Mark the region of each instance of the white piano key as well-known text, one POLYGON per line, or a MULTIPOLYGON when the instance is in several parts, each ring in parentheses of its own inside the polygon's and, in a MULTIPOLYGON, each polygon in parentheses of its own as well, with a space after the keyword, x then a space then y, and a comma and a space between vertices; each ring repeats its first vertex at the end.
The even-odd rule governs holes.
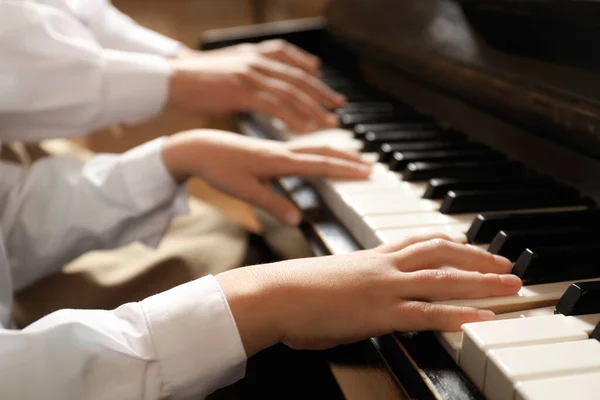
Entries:
POLYGON ((383 164, 378 163, 373 165, 371 173, 368 179, 359 180, 343 179, 320 179, 316 180, 322 185, 333 189, 347 187, 358 187, 375 183, 380 183, 399 182, 399 181, 395 174, 387 169, 387 167, 383 164))
POLYGON ((377 193, 359 194, 347 194, 342 196, 347 203, 360 215, 364 217, 371 215, 411 213, 427 212, 438 211, 441 205, 441 201, 416 198, 411 197, 405 194, 397 193, 390 194, 383 196, 377 193))
POLYGON ((365 223, 373 230, 410 228, 414 227, 427 226, 452 225, 461 224, 465 227, 467 223, 470 226, 478 214, 468 214, 448 215, 437 212, 429 213, 402 214, 382 215, 365 216, 365 223))
POLYGON ((567 399, 582 400, 598 400, 600 397, 600 371, 595 372, 571 374, 561 376, 522 382, 518 382, 515 387, 516 391, 516 400, 563 400, 567 399))
POLYGON ((313 132, 299 133, 292 130, 282 121, 278 119, 269 117, 255 112, 252 117, 261 123, 260 124, 268 128, 269 132, 274 138, 285 141, 318 146, 325 145, 347 150, 359 151, 363 146, 362 142, 354 138, 353 132, 349 130, 337 128, 321 130, 316 130, 313 132))
POLYGON ((487 363, 487 355, 491 350, 512 347, 580 340, 585 340, 600 320, 600 314, 576 317, 560 315, 543 316, 535 318, 509 319, 467 324, 462 327, 463 333, 462 346, 459 357, 459 365, 472 380, 477 387, 483 390, 487 363))
POLYGON ((379 161, 379 154, 374 152, 364 152, 366 153, 361 153, 361 158, 367 162, 376 163, 379 161))
POLYGON ((386 193, 394 193, 392 192, 404 193, 406 189, 403 187, 402 182, 399 181, 392 176, 387 179, 381 179, 359 182, 361 181, 331 182, 330 184, 333 190, 341 197, 345 194, 362 193, 379 193, 383 195, 386 193))
POLYGON ((393 175, 387 179, 380 179, 374 182, 338 182, 332 183, 334 190, 338 192, 341 196, 345 195, 362 194, 368 194, 377 193, 383 196, 391 195, 395 193, 415 199, 421 199, 426 189, 426 186, 422 184, 414 184, 407 182, 403 182, 394 177, 393 175))
MULTIPOLYGON (((437 332, 436 335, 441 344, 457 363, 459 362, 460 353, 462 346, 463 331, 457 332, 437 332)), ((555 307, 545 307, 541 308, 521 311, 517 312, 500 314, 496 315, 496 320, 503 320, 525 318, 531 318, 541 316, 549 316, 554 315, 555 307)))
POLYGON ((287 142, 299 145, 320 146, 326 146, 335 148, 341 150, 354 152, 358 152, 363 148, 363 144, 360 140, 353 138, 353 133, 347 130, 339 129, 328 129, 305 134, 295 135, 287 141, 287 142))
POLYGON ((570 285, 577 282, 597 280, 597 278, 592 279, 560 282, 526 286, 522 287, 516 295, 479 299, 445 300, 436 303, 443 304, 472 307, 491 310, 497 313, 504 313, 543 307, 555 305, 562 295, 570 285))
POLYGON ((592 372, 600 372, 600 342, 594 339, 546 344, 522 347, 494 350, 489 353, 489 360, 485 380, 484 394, 488 400, 513 400, 515 396, 515 387, 523 382, 563 375, 573 375, 592 372))
POLYGON ((435 335, 440 343, 446 351, 453 359, 454 361, 458 363, 460 352, 462 345, 462 332, 436 332, 435 335))

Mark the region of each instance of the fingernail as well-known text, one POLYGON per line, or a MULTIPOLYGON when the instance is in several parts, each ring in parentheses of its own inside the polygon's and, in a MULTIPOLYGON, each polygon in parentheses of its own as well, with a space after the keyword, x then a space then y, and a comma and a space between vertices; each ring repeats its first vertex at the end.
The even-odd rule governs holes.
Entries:
POLYGON ((478 318, 482 321, 488 321, 495 320, 496 318, 495 313, 489 310, 478 310, 477 313, 478 318))
POLYGON ((284 219, 287 224, 292 226, 296 226, 300 223, 301 219, 301 215, 299 213, 295 212, 290 212, 285 215, 284 219))
POLYGON ((509 286, 514 286, 521 285, 521 281, 517 276, 510 274, 506 274, 504 275, 500 275, 499 278, 502 283, 509 286))

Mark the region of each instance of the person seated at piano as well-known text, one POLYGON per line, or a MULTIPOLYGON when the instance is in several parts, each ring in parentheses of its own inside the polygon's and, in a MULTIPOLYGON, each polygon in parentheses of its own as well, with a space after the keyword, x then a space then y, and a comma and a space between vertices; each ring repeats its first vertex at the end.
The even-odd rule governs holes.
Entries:
POLYGON ((4 29, 0 32, 0 55, 5 81, 16 83, 2 88, 12 107, 3 122, 4 138, 19 140, 27 133, 28 140, 34 132, 39 139, 81 135, 106 126, 137 122, 151 118, 164 109, 173 108, 196 115, 209 116, 248 111, 259 112, 286 122, 294 131, 303 132, 338 126, 337 116, 330 110, 343 104, 344 97, 327 87, 319 78, 319 59, 286 42, 278 40, 232 46, 228 48, 203 52, 190 49, 181 43, 141 26, 119 11, 107 0, 36 0, 32 1, 5 1, 0 4, 0 20, 4 29))
POLYGON ((322 349, 396 331, 435 330, 459 330, 463 323, 494 319, 494 314, 489 311, 432 303, 436 300, 514 295, 522 282, 510 273, 510 261, 477 248, 451 241, 442 234, 407 238, 399 242, 346 255, 290 260, 235 269, 195 280, 137 302, 128 303, 112 310, 84 310, 66 309, 57 311, 18 331, 11 318, 11 297, 14 291, 32 284, 85 251, 110 247, 137 240, 156 246, 171 218, 186 212, 186 179, 196 175, 217 187, 262 207, 282 219, 297 220, 300 216, 294 206, 262 185, 274 177, 299 175, 360 179, 367 177, 370 167, 349 155, 335 151, 326 157, 282 143, 245 137, 221 131, 197 130, 156 139, 121 155, 102 154, 85 163, 59 157, 42 159, 27 170, 2 161, 0 179, 2 239, 0 257, 0 398, 69 399, 156 399, 170 396, 205 395, 244 376, 246 358, 280 342, 297 349, 322 349))
MULTIPOLYGON (((195 51, 174 40, 143 27, 119 11, 107 0, 0 1, 0 77, 2 136, 5 141, 37 142, 49 138, 83 136, 98 128, 144 121, 169 108, 176 108, 199 116, 244 111, 259 111, 286 121, 298 131, 335 126, 337 119, 328 110, 343 101, 342 97, 325 86, 318 78, 319 59, 285 42, 275 41, 237 46, 210 52, 195 51)), ((182 281, 240 266, 244 259, 304 257, 311 253, 300 232, 293 228, 296 219, 276 220, 256 209, 256 220, 261 226, 260 239, 246 228, 228 219, 208 204, 194 198, 193 211, 168 228, 169 245, 156 249, 136 245, 86 255, 67 266, 87 278, 91 271, 108 271, 123 277, 111 294, 128 298, 141 287, 126 272, 128 263, 134 257, 145 276, 161 276, 158 281, 182 281), (173 246, 186 252, 174 263, 171 250, 173 246), (115 266, 114 259, 122 260, 115 266)), ((72 307, 80 305, 81 296, 59 289, 63 296, 56 296, 50 290, 34 298, 25 293, 19 299, 22 320, 30 322, 58 307, 72 307)), ((65 272, 54 276, 57 287, 70 284, 65 272)), ((109 299, 102 297, 89 304, 106 304, 109 299)))

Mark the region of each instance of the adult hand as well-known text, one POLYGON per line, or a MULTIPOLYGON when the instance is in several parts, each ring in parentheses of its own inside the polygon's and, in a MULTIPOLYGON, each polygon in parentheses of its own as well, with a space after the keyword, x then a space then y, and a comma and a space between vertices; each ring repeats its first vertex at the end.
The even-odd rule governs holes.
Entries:
POLYGON ((226 132, 211 130, 198 130, 180 133, 169 138, 163 149, 163 159, 167 168, 177 180, 184 180, 191 176, 198 176, 219 190, 246 201, 267 211, 284 223, 297 226, 301 219, 301 214, 291 202, 278 195, 264 184, 273 179, 286 176, 324 177, 346 179, 366 179, 369 175, 371 166, 356 155, 325 147, 298 146, 275 141, 257 139, 226 132))
POLYGON ((316 130, 336 127, 339 123, 338 117, 329 110, 342 106, 345 100, 343 96, 333 91, 318 79, 317 74, 318 63, 317 59, 290 45, 279 42, 267 42, 259 45, 243 45, 227 50, 201 53, 196 56, 179 57, 171 60, 173 73, 171 77, 170 86, 169 104, 178 109, 191 113, 202 115, 217 115, 234 112, 259 112, 281 120, 296 132, 308 132, 316 130))
POLYGON ((217 277, 230 306, 246 349, 249 355, 278 342, 283 342, 295 349, 321 349, 399 331, 421 331, 425 330, 458 331, 464 323, 491 320, 495 317, 491 311, 435 304, 431 301, 513 295, 521 288, 519 277, 509 274, 511 267, 510 261, 477 248, 453 242, 443 235, 430 235, 406 239, 402 242, 346 255, 293 260, 273 264, 254 266, 225 272, 217 277))

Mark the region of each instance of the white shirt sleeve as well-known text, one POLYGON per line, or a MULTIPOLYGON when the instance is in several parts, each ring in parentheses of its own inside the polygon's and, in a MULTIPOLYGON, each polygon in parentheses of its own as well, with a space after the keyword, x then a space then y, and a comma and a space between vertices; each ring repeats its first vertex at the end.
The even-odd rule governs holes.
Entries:
POLYGON ((162 162, 161 149, 164 138, 158 138, 121 155, 101 154, 84 163, 70 157, 53 157, 40 160, 28 170, 13 164, 0 161, 0 224, 4 232, 5 243, 14 286, 18 290, 59 269, 67 263, 87 251, 116 247, 139 240, 150 246, 157 246, 173 217, 188 213, 188 200, 185 186, 176 184, 162 162))
POLYGON ((192 394, 204 396, 243 377, 245 370, 246 355, 236 326, 227 303, 215 278, 207 276, 136 303, 126 304, 112 311, 88 310, 62 310, 49 315, 21 331, 0 330, 0 399, 86 400, 141 399, 178 398, 192 394))
POLYGON ((35 0, 38 2, 59 8, 75 16, 91 30, 99 43, 105 48, 127 51, 148 53, 166 56, 174 56, 182 47, 181 43, 168 37, 143 27, 112 5, 110 0, 35 0))
POLYGON ((97 128, 123 123, 137 122, 154 116, 165 107, 168 96, 171 70, 167 59, 163 56, 102 48, 92 31, 76 17, 56 7, 20 0, 0 0, 0 98, 0 123, 3 139, 24 141, 29 140, 36 141, 47 138, 83 135, 97 128))

